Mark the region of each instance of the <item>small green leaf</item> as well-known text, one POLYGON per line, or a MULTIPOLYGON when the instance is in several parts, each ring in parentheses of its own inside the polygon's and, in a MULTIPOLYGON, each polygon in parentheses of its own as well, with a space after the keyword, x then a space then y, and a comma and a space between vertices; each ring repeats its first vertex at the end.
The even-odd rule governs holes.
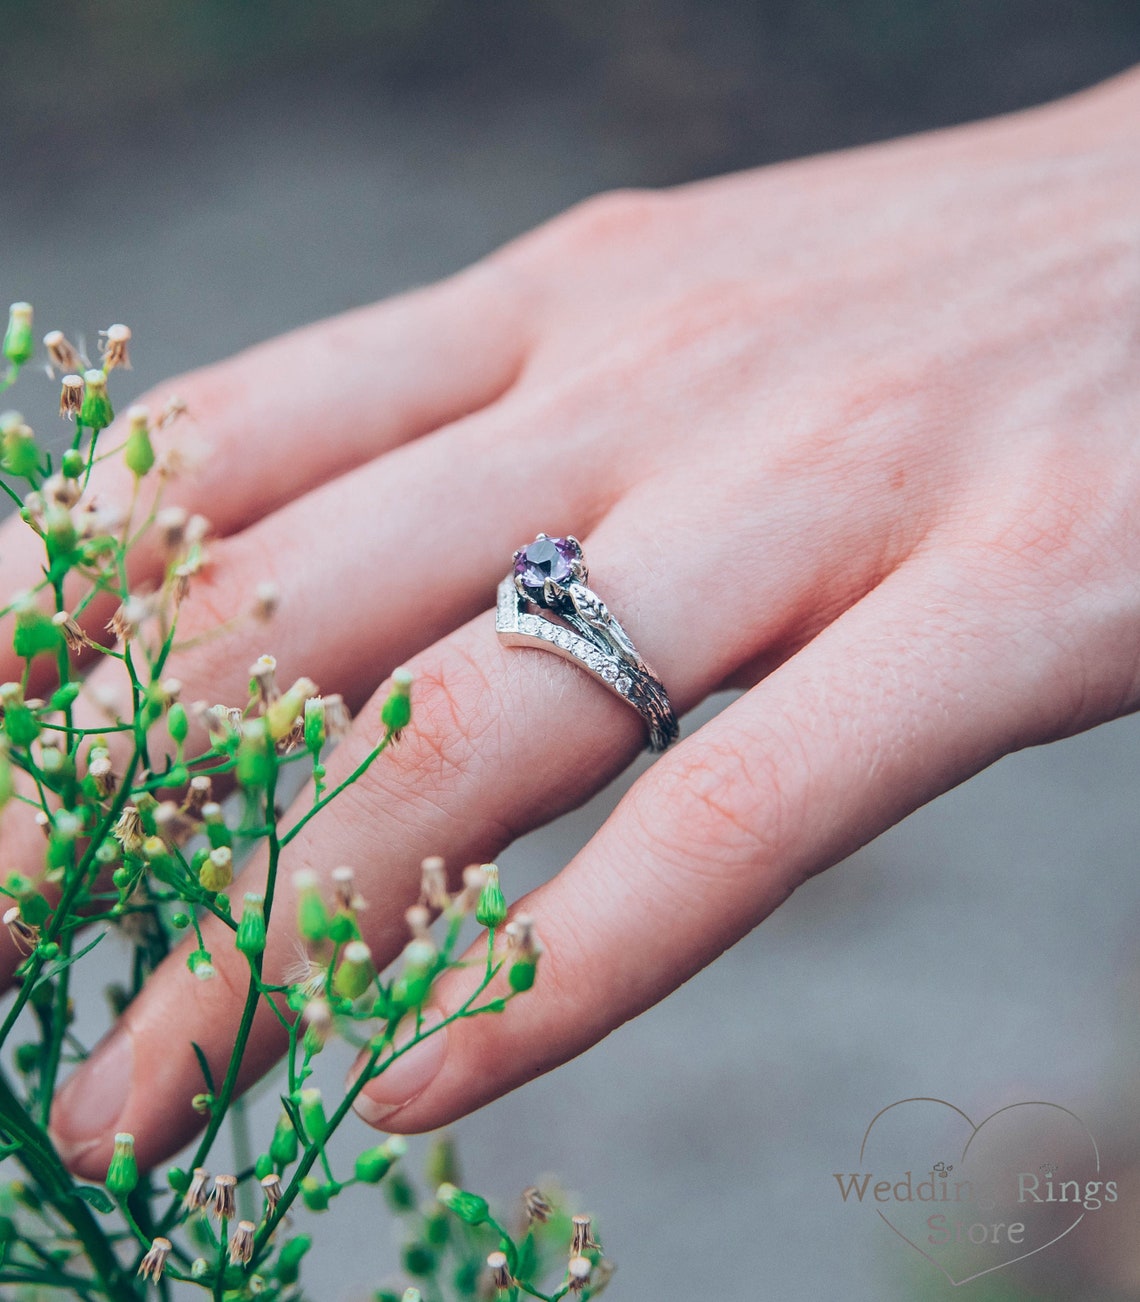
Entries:
POLYGON ((213 1095, 217 1093, 210 1068, 204 1052, 196 1042, 190 1043, 199 1064, 208 1092, 213 1095))
POLYGON ((31 988, 33 991, 43 984, 61 973, 88 953, 105 938, 107 932, 103 931, 94 940, 75 953, 65 958, 61 958, 45 965, 41 971, 39 976, 31 988))
POLYGON ((78 1197, 100 1213, 106 1214, 115 1211, 115 1204, 112 1198, 101 1188, 83 1185, 76 1187, 75 1192, 78 1197))

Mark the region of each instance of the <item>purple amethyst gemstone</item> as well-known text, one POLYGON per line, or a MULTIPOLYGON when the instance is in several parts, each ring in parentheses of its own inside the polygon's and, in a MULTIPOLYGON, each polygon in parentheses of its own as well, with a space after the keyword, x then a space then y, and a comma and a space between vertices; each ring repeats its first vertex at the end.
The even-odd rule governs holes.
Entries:
POLYGON ((520 551, 514 565, 514 574, 525 588, 537 594, 542 592, 545 581, 549 579, 561 584, 572 578, 571 563, 578 559, 580 553, 573 543, 563 538, 539 538, 520 551))

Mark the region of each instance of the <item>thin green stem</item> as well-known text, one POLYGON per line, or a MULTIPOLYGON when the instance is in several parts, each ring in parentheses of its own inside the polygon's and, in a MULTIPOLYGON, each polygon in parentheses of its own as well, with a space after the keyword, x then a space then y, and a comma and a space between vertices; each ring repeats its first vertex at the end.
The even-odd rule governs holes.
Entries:
POLYGON ((281 848, 288 846, 311 819, 363 775, 392 741, 392 732, 386 732, 384 736, 347 778, 314 803, 281 838, 281 848))

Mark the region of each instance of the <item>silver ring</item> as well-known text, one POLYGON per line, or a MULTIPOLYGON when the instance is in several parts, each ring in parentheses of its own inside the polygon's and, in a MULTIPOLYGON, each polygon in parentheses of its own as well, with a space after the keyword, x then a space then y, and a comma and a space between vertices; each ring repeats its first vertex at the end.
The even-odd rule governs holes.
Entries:
POLYGON ((587 585, 588 571, 580 543, 574 537, 556 538, 541 532, 533 543, 515 552, 513 569, 499 585, 495 628, 504 645, 539 647, 575 662, 639 712, 649 729, 649 750, 662 751, 678 738, 679 726, 664 685, 641 657, 624 629, 599 597, 587 585))

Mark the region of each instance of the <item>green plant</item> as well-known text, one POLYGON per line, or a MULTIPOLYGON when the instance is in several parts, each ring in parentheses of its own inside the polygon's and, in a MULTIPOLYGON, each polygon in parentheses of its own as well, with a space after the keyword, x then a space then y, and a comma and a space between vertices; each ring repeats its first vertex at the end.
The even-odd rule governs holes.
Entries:
MULTIPOLYGON (((128 364, 129 329, 115 325, 105 332, 101 367, 93 368, 58 331, 44 339, 51 365, 62 372, 60 412, 75 423, 69 446, 55 458, 16 412, 0 415, 0 484, 45 549, 41 580, 0 609, 23 673, 0 687, 0 804, 36 817, 46 837, 42 875, 10 874, 1 886, 10 941, 22 951, 12 1002, 0 1027, 0 1048, 11 1047, 15 1073, 0 1071, 0 1156, 23 1167, 26 1178, 0 1186, 0 1283, 93 1299, 142 1297, 150 1281, 166 1295, 174 1282, 222 1298, 300 1299, 300 1265, 311 1241, 285 1218, 299 1206, 322 1213, 349 1184, 381 1185, 407 1226, 405 1299, 595 1297, 610 1273, 585 1217, 572 1220, 537 1190, 526 1191, 523 1229, 509 1233, 481 1196, 461 1189, 447 1142, 432 1150, 433 1196, 425 1205, 402 1166, 403 1142, 393 1138, 358 1155, 352 1174, 337 1174, 326 1147, 365 1084, 450 1020, 498 1014, 533 983, 540 948, 525 917, 509 924, 494 865, 471 868, 452 895, 440 860, 425 860, 421 900, 407 912, 412 938, 392 974, 378 972, 357 923, 362 901, 350 869, 338 869, 325 885, 313 873, 295 875, 304 970, 276 983, 263 972, 268 928, 280 927, 274 895, 296 835, 387 753, 411 722, 411 674, 396 670, 371 752, 345 780, 329 787, 323 759, 348 722, 343 703, 303 677, 283 691, 268 655, 252 666, 248 702, 187 709, 169 669, 179 653, 179 606, 206 563, 205 522, 161 505, 171 466, 161 447, 179 414, 131 407, 120 435, 108 393, 108 374, 128 364), (187 931, 197 936, 187 962, 189 983, 215 976, 200 924, 205 914, 219 920, 248 964, 248 985, 239 1029, 225 1073, 217 1080, 195 1045, 203 1077, 193 1103, 206 1122, 188 1165, 158 1180, 138 1168, 131 1134, 118 1134, 104 1187, 77 1182, 65 1167, 47 1134, 51 1103, 62 1067, 88 1054, 72 1030, 76 967, 113 926, 129 938, 129 981, 114 997, 124 1007, 187 931), (288 1035, 280 1119, 260 1154, 235 1173, 208 1174, 218 1135, 238 1115, 236 1087, 254 1016, 265 1004, 288 1035), (434 980, 457 963, 464 923, 471 916, 488 931, 481 978, 468 1000, 442 1024, 422 1017, 434 980), (96 727, 79 726, 85 667, 103 660, 120 666, 126 703, 96 727), (364 1051, 366 1066, 334 1104, 318 1086, 320 1051, 338 1033, 364 1051), (122 515, 103 515, 92 500, 100 463, 121 458, 135 487, 122 515), (229 894, 237 865, 256 846, 269 861, 265 888, 234 905, 229 894), (161 580, 151 593, 132 590, 129 559, 145 538, 163 556, 161 580), (278 808, 279 781, 294 765, 306 770, 311 802, 290 824, 278 808), (97 611, 109 602, 116 607, 102 641, 94 629, 97 611), (550 1292, 539 1286, 553 1271, 562 1279, 550 1292)), ((3 343, 8 389, 35 355, 31 307, 15 304, 3 343)), ((273 594, 262 591, 251 603, 250 618, 268 616, 273 594)))

